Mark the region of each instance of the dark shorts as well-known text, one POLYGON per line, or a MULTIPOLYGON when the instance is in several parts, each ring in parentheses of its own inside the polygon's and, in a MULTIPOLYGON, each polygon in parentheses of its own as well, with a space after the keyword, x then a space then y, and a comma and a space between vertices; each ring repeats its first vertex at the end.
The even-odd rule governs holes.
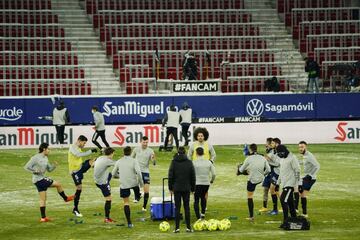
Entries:
POLYGON ((142 173, 142 177, 144 184, 150 184, 150 177, 149 173, 146 173, 142 172, 141 175, 142 173))
POLYGON ((122 198, 126 198, 130 196, 131 192, 131 190, 130 192, 131 188, 123 189, 120 188, 120 197, 122 198))
POLYGON ((73 179, 75 185, 77 186, 82 184, 83 174, 88 171, 91 167, 90 163, 90 160, 87 160, 83 162, 81 167, 80 170, 77 171, 72 173, 71 175, 73 179))
POLYGON ((254 184, 249 181, 247 183, 247 191, 250 192, 254 192, 256 188, 256 187, 259 183, 254 184))
POLYGON ((316 182, 316 179, 312 179, 310 180, 309 178, 305 177, 302 179, 302 183, 301 187, 299 187, 299 192, 303 192, 301 191, 300 190, 303 190, 310 191, 310 190, 315 182, 316 182))
POLYGON ((96 184, 96 185, 101 191, 104 197, 107 197, 111 195, 111 188, 109 184, 101 184, 103 185, 96 184))
POLYGON ((276 185, 277 185, 277 181, 279 177, 279 175, 274 172, 272 172, 269 174, 271 178, 271 184, 276 185))
POLYGON ((194 193, 196 197, 200 197, 205 196, 208 191, 210 186, 208 185, 196 185, 195 188, 195 193, 194 193))
POLYGON ((270 188, 271 182, 271 178, 272 178, 271 176, 272 172, 268 174, 264 179, 262 185, 263 187, 270 188))
POLYGON ((46 191, 48 187, 49 188, 52 185, 54 181, 51 179, 47 177, 44 178, 39 181, 33 184, 37 187, 38 192, 46 191))
POLYGON ((131 194, 131 188, 134 192, 135 198, 136 200, 140 200, 141 196, 140 190, 139 186, 135 186, 135 187, 124 189, 120 188, 120 197, 122 198, 126 198, 130 196, 131 194))

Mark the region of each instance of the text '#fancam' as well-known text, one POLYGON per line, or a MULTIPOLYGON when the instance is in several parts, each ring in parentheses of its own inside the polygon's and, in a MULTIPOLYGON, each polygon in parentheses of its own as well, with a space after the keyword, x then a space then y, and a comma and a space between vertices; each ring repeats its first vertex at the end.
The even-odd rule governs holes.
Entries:
POLYGON ((162 101, 158 104, 147 105, 143 105, 142 106, 140 102, 132 101, 126 101, 121 105, 113 105, 113 102, 107 101, 106 101, 103 106, 103 110, 106 111, 102 114, 108 117, 112 115, 137 115, 144 118, 152 114, 164 114, 164 102, 162 101))

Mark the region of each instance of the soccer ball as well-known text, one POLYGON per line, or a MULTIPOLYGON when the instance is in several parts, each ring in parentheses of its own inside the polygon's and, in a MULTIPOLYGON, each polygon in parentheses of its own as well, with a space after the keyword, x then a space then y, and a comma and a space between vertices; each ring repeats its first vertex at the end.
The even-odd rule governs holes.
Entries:
POLYGON ((196 231, 202 231, 204 227, 204 225, 202 220, 197 220, 193 225, 193 229, 196 231))
POLYGON ((218 229, 222 231, 227 230, 227 225, 221 221, 220 221, 218 225, 218 229))
POLYGON ((170 224, 166 221, 164 221, 159 224, 159 229, 161 232, 165 232, 169 231, 170 227, 170 224))
POLYGON ((216 231, 218 228, 218 223, 219 221, 214 219, 210 219, 208 223, 208 225, 207 229, 210 231, 216 231))
POLYGON ((206 220, 201 220, 202 224, 202 230, 208 230, 209 222, 206 220))
MULTIPOLYGON (((220 222, 220 225, 224 225, 225 227, 224 231, 225 230, 226 230, 230 229, 231 225, 231 221, 229 219, 225 218, 226 219, 222 219, 220 222)), ((219 228, 221 231, 220 227, 219 228)))

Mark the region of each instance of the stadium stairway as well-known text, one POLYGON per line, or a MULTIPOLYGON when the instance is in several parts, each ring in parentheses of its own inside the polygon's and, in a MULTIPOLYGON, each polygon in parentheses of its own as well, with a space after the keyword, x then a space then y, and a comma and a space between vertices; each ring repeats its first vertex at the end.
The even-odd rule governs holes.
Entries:
POLYGON ((77 51, 79 58, 79 65, 84 65, 86 79, 88 79, 92 86, 92 93, 98 95, 112 95, 121 93, 120 85, 113 71, 112 64, 106 57, 105 51, 100 42, 93 29, 91 21, 87 17, 86 13, 83 7, 83 1, 75 0, 52 0, 52 10, 57 13, 59 17, 59 21, 65 29, 65 36, 74 38, 78 40, 71 40, 72 46, 75 51, 77 51))
POLYGON ((245 9, 251 11, 253 22, 259 22, 266 23, 260 25, 260 31, 261 35, 277 36, 275 38, 267 41, 267 45, 269 49, 281 49, 283 50, 275 54, 275 62, 284 62, 285 64, 281 65, 282 74, 288 78, 290 85, 290 89, 297 92, 305 90, 307 81, 307 74, 304 70, 304 66, 305 64, 299 51, 294 45, 291 34, 287 32, 286 28, 284 23, 280 21, 276 8, 276 0, 245 0, 245 9))

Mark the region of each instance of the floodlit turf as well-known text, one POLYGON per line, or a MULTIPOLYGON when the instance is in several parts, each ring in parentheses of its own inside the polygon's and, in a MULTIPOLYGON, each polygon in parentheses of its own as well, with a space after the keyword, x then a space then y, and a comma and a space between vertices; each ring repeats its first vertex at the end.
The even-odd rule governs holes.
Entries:
MULTIPOLYGON (((181 224, 181 234, 175 234, 171 232, 163 233, 158 230, 159 221, 154 222, 149 219, 149 206, 146 214, 138 213, 141 209, 141 203, 131 203, 131 214, 135 227, 131 229, 113 224, 103 224, 103 208, 104 202, 100 191, 94 184, 91 170, 86 174, 83 184, 83 192, 80 204, 80 209, 84 216, 82 222, 75 219, 71 212, 73 203, 64 203, 54 189, 48 189, 47 215, 54 220, 49 223, 39 223, 38 195, 35 187, 31 182, 31 174, 22 169, 24 165, 32 155, 36 153, 36 149, 24 150, 0 150, 0 239, 136 239, 170 239, 174 238, 221 239, 281 239, 358 239, 360 235, 360 149, 358 144, 335 144, 333 145, 311 145, 310 149, 319 160, 321 167, 317 182, 313 188, 308 202, 311 225, 311 231, 286 232, 278 229, 282 216, 255 215, 255 223, 247 223, 246 176, 235 177, 236 165, 244 160, 241 149, 236 146, 216 147, 217 156, 216 165, 218 175, 216 181, 210 189, 209 195, 208 210, 206 218, 222 219, 228 217, 233 217, 231 230, 225 231, 185 233, 185 225, 181 224)), ((62 183, 67 194, 73 194, 75 189, 67 170, 67 149, 53 149, 50 154, 49 161, 59 161, 58 169, 47 175, 62 183)), ((161 178, 167 175, 167 170, 173 153, 162 153, 156 152, 158 166, 150 166, 151 176, 151 191, 150 196, 161 196, 161 178)), ((113 202, 111 216, 120 225, 125 222, 124 218, 122 201, 119 197, 118 182, 113 179, 112 184, 113 202)), ((260 209, 262 198, 262 187, 258 186, 255 193, 255 209, 260 209)), ((299 156, 295 144, 289 148, 299 156)), ((116 157, 121 156, 121 150, 117 148, 116 157)), ((195 221, 193 209, 191 210, 192 222, 195 221)), ((174 227, 174 222, 170 221, 172 231, 174 227)), ((269 195, 269 206, 271 206, 271 199, 269 195)))

